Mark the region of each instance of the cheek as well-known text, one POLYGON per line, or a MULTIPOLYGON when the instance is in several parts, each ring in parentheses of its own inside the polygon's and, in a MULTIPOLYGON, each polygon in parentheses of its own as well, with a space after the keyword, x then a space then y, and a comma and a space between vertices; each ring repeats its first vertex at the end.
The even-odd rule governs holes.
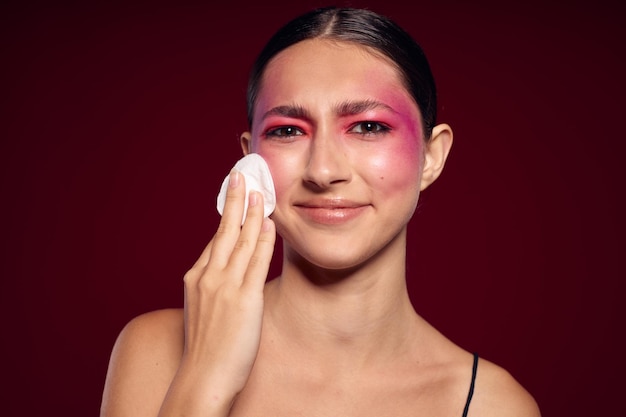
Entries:
POLYGON ((280 204, 284 192, 290 183, 292 183, 297 165, 297 161, 289 157, 287 153, 278 151, 270 147, 256 146, 255 151, 257 153, 263 157, 267 163, 271 173, 274 184, 278 204, 280 204))
POLYGON ((371 181, 375 181, 380 186, 379 189, 386 195, 395 195, 395 194, 419 190, 419 182, 421 177, 422 159, 422 152, 423 146, 420 140, 409 140, 381 149, 374 155, 369 158, 368 170, 371 181))

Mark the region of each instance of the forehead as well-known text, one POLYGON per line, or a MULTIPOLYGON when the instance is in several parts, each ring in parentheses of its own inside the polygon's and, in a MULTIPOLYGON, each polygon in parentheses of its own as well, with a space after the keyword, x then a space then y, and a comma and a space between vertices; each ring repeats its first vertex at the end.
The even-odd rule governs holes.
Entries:
POLYGON ((371 99, 411 103, 417 112, 417 106, 407 90, 400 72, 396 65, 388 58, 371 48, 353 43, 321 39, 310 39, 293 45, 277 54, 267 65, 262 78, 255 111, 287 102, 295 102, 299 104, 316 103, 333 100, 339 102, 349 99, 371 99))

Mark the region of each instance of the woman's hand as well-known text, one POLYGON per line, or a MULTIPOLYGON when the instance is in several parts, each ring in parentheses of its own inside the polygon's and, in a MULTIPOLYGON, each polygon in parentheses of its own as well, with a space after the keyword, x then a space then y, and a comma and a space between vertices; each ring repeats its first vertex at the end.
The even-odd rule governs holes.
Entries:
POLYGON ((249 194, 249 205, 243 227, 241 221, 244 210, 245 184, 244 176, 234 170, 230 175, 230 183, 226 196, 224 212, 217 232, 197 261, 185 276, 185 349, 179 370, 164 404, 161 415, 167 414, 168 409, 182 414, 180 408, 169 407, 182 402, 175 400, 172 396, 184 401, 186 410, 192 415, 197 412, 209 415, 226 415, 236 395, 244 388, 254 363, 259 347, 263 314, 263 291, 275 243, 275 227, 271 220, 263 218, 262 194, 254 191, 249 194))

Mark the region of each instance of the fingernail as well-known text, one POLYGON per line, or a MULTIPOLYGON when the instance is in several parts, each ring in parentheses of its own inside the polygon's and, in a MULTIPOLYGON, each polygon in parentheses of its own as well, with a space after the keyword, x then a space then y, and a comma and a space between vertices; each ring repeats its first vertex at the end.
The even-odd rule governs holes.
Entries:
POLYGON ((231 188, 235 188, 239 185, 240 179, 240 175, 238 171, 234 170, 230 173, 229 185, 231 188))
POLYGON ((262 226, 262 230, 263 232, 267 232, 269 231, 271 226, 270 221, 268 218, 264 218, 263 221, 262 226))
POLYGON ((249 195, 249 206, 255 206, 258 204, 259 200, 259 196, 258 192, 254 191, 251 191, 249 195))

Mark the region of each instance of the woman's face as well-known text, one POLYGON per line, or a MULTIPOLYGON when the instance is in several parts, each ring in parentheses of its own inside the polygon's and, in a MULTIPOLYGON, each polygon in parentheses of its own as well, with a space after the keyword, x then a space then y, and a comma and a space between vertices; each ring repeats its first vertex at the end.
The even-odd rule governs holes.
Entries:
POLYGON ((366 261, 395 239, 404 239, 404 230, 416 207, 419 196, 424 147, 419 109, 403 85, 396 69, 388 60, 354 44, 307 39, 279 53, 267 66, 254 111, 252 131, 244 137, 244 150, 259 153, 267 161, 274 179, 278 203, 272 217, 284 241, 286 255, 301 256, 316 266, 333 269, 352 267, 366 261))

